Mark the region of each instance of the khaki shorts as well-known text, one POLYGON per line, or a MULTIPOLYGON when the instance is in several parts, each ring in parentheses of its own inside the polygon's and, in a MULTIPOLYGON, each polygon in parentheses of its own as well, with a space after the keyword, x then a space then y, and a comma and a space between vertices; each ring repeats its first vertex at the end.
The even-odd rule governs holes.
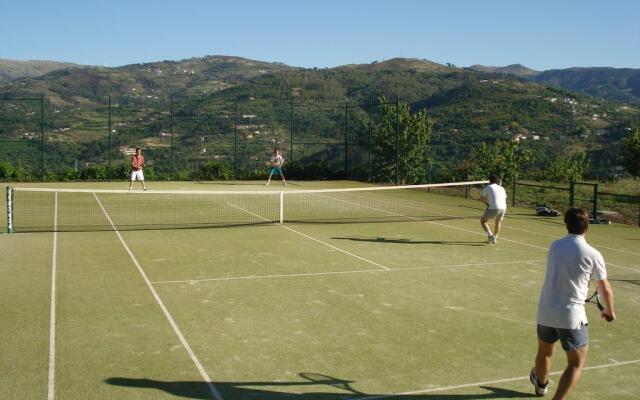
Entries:
POLYGON ((504 217, 506 210, 504 209, 486 209, 481 218, 483 221, 487 221, 494 218, 497 220, 495 221, 501 221, 504 217))

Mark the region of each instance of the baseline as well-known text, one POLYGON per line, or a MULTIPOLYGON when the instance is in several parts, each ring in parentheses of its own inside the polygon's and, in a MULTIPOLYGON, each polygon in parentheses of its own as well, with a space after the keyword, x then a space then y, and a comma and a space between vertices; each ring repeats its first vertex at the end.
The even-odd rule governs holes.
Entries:
MULTIPOLYGON (((493 384, 504 383, 523 380, 529 380, 529 375, 524 376, 495 380, 457 385, 440 387, 406 392, 375 396, 357 397, 350 398, 349 400, 373 400, 397 397, 410 395, 414 395, 446 391, 493 384)), ((604 364, 593 366, 583 368, 583 371, 600 369, 630 365, 640 363, 640 359, 622 362, 616 362, 608 364, 604 364)), ((549 374, 549 375, 554 376, 560 375, 565 371, 556 371, 549 374)))

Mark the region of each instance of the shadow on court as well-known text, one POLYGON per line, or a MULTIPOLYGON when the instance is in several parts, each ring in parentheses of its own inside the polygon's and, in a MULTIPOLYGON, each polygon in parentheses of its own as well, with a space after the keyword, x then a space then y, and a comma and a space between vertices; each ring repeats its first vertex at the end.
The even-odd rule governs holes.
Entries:
POLYGON ((331 239, 358 241, 380 243, 403 244, 422 244, 445 245, 453 245, 476 246, 486 246, 487 242, 486 241, 448 241, 444 240, 422 241, 416 241, 409 239, 393 239, 381 237, 334 237, 331 239))
MULTIPOLYGON (((424 400, 433 399, 454 400, 507 399, 536 397, 532 394, 488 386, 478 386, 486 393, 462 394, 434 394, 391 395, 363 393, 352 388, 353 381, 343 380, 319 374, 300 374, 307 381, 289 382, 216 382, 215 387, 224 399, 240 400, 244 399, 265 400, 287 399, 302 400, 330 400, 365 399, 370 397, 409 400, 424 400), (309 387, 309 393, 292 393, 273 389, 279 387, 309 387), (342 393, 332 392, 322 392, 322 386, 330 386, 342 390, 342 393), (316 376, 320 378, 309 378, 309 376, 316 376)), ((133 388, 159 390, 181 398, 194 399, 212 399, 212 394, 206 382, 191 381, 161 381, 149 379, 141 379, 117 377, 106 379, 105 383, 112 385, 133 388)))

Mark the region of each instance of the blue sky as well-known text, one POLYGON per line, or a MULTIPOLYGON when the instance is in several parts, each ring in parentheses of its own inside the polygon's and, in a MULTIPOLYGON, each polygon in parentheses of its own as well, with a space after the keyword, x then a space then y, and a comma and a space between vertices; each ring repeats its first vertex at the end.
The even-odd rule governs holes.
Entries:
POLYGON ((20 60, 43 59, 111 66, 163 60, 176 60, 207 55, 230 55, 307 67, 327 67, 400 57, 425 58, 436 62, 467 66, 474 64, 503 65, 518 63, 540 70, 556 68, 602 66, 640 68, 640 0, 558 0, 554 1, 458 0, 439 1, 400 0, 240 1, 88 0, 58 1, 0 0, 0 58, 20 60))

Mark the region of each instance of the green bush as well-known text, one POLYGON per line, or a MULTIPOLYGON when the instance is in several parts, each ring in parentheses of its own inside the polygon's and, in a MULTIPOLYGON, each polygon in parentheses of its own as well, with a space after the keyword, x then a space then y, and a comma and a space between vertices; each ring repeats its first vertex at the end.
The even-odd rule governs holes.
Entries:
POLYGON ((0 180, 5 181, 11 180, 12 176, 13 178, 14 169, 10 163, 6 162, 1 162, 0 165, 0 180))
POLYGON ((209 161, 203 165, 199 166, 197 170, 193 172, 192 178, 198 180, 206 180, 210 181, 221 180, 231 180, 233 177, 233 172, 231 168, 226 164, 220 162, 214 161, 209 161))

